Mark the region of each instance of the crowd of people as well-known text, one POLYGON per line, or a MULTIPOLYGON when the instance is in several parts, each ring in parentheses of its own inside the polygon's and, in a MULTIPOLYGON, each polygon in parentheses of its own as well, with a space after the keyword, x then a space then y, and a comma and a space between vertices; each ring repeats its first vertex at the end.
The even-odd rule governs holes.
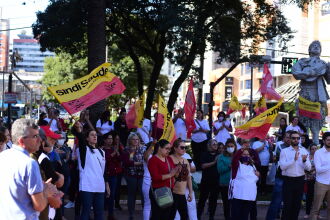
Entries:
MULTIPOLYGON (((125 180, 127 188, 128 219, 135 219, 136 198, 141 198, 144 220, 155 219, 159 220, 182 219, 198 220, 206 217, 211 220, 214 218, 220 197, 225 220, 257 220, 257 195, 264 195, 270 190, 266 182, 271 181, 274 186, 270 204, 265 219, 274 220, 280 216, 284 220, 297 220, 301 208, 302 200, 306 200, 306 219, 318 219, 325 197, 330 205, 330 131, 323 134, 323 148, 309 141, 306 128, 299 122, 299 117, 294 117, 288 126, 284 118, 280 120, 280 126, 274 137, 243 139, 232 135, 233 128, 230 120, 224 112, 219 113, 217 119, 211 127, 204 118, 203 111, 197 109, 195 123, 196 127, 192 133, 189 141, 185 124, 184 111, 180 108, 175 114, 173 120, 177 139, 172 143, 160 138, 162 130, 149 119, 143 118, 142 127, 133 131, 127 128, 125 117, 127 110, 121 109, 118 118, 113 122, 109 111, 104 111, 94 127, 90 119, 88 110, 82 111, 79 117, 70 128, 60 119, 58 110, 50 108, 47 113, 42 113, 37 123, 30 119, 18 119, 12 125, 10 130, 5 127, 0 127, 0 219, 65 219, 64 209, 74 207, 76 219, 89 219, 92 212, 95 220, 102 220, 106 210, 108 219, 117 219, 113 209, 122 210, 119 199, 123 193, 121 183, 125 180), (196 171, 202 173, 201 181, 197 184, 192 175, 196 171), (68 146, 68 132, 74 136, 74 146, 68 146), (199 194, 197 201, 195 191, 199 194), (64 198, 68 201, 65 205, 64 198), (204 210, 207 203, 207 211, 204 210)), ((330 217, 330 206, 328 206, 328 220, 330 217)))

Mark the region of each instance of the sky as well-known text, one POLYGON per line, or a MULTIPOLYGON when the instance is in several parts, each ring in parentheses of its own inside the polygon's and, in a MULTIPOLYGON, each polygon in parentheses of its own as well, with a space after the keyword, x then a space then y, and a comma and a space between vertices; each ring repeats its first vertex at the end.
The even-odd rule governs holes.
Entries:
MULTIPOLYGON (((1 17, 3 19, 10 19, 10 29, 13 29, 25 27, 30 27, 36 20, 36 11, 44 11, 48 4, 48 0, 0 0, 0 6, 2 10, 1 17)), ((16 34, 20 34, 24 30, 29 34, 32 34, 32 28, 24 28, 26 29, 13 30, 10 31, 10 45, 13 39, 18 38, 16 34)))

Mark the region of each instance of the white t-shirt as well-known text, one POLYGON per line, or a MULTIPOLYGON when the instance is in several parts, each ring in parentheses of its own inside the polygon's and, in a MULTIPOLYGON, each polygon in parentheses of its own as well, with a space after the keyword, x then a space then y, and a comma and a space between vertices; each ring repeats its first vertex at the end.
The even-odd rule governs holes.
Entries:
POLYGON ((239 199, 243 200, 254 201, 256 200, 257 192, 257 186, 256 184, 258 180, 258 178, 255 174, 255 169, 253 166, 249 165, 245 165, 239 162, 239 166, 236 177, 231 184, 233 184, 233 198, 239 199))
POLYGON ((176 138, 180 138, 185 141, 187 138, 187 131, 185 123, 183 119, 182 118, 178 118, 174 124, 176 134, 176 138))
MULTIPOLYGON (((151 185, 151 178, 150 173, 148 169, 148 165, 144 159, 143 162, 144 172, 143 179, 143 183, 147 185, 151 185)), ((150 154, 148 158, 148 162, 149 160, 152 156, 152 154, 150 154)))
POLYGON ((79 147, 77 150, 78 155, 79 173, 80 178, 79 181, 79 191, 94 192, 99 192, 104 193, 105 191, 104 171, 105 169, 105 154, 103 150, 103 157, 101 154, 99 150, 100 149, 93 149, 94 154, 91 151, 89 147, 87 147, 86 152, 85 166, 83 169, 81 165, 81 160, 79 152, 79 147))
POLYGON ((152 141, 151 137, 149 137, 149 133, 151 132, 151 122, 150 120, 145 118, 143 121, 143 123, 142 128, 137 128, 137 131, 140 135, 145 145, 146 144, 147 144, 152 141))
POLYGON ((294 126, 291 125, 287 126, 286 131, 286 132, 291 131, 296 131, 300 133, 304 133, 304 132, 298 125, 294 126))
POLYGON ((54 132, 55 132, 59 130, 57 124, 57 122, 54 118, 53 120, 49 118, 45 118, 44 121, 45 119, 48 123, 52 120, 51 124, 50 125, 50 130, 54 132))
MULTIPOLYGON (((269 150, 269 146, 267 142, 266 143, 264 149, 258 153, 259 155, 260 160, 261 164, 261 166, 267 166, 269 165, 270 155, 269 150)), ((255 141, 252 145, 252 149, 256 150, 256 149, 261 147, 264 143, 264 142, 259 141, 255 141)))
MULTIPOLYGON (((222 142, 221 143, 225 144, 227 140, 231 138, 229 131, 225 128, 224 128, 220 130, 219 131, 218 133, 214 138, 218 143, 222 142)), ((223 124, 228 127, 228 126, 232 125, 231 124, 229 120, 227 120, 220 122, 218 121, 214 122, 214 127, 216 130, 220 128, 223 124)))
MULTIPOLYGON (((195 142, 198 143, 202 142, 206 140, 207 140, 207 134, 203 132, 199 132, 195 133, 192 133, 191 139, 195 142)), ((196 130, 200 129, 198 128, 202 128, 202 129, 210 131, 210 128, 207 120, 198 120, 198 124, 197 121, 197 119, 194 120, 196 127, 195 131, 196 130)))
POLYGON ((96 128, 100 129, 100 131, 102 134, 103 135, 113 130, 114 130, 114 123, 112 122, 110 126, 108 122, 106 122, 102 124, 101 125, 101 120, 99 119, 96 124, 96 128))

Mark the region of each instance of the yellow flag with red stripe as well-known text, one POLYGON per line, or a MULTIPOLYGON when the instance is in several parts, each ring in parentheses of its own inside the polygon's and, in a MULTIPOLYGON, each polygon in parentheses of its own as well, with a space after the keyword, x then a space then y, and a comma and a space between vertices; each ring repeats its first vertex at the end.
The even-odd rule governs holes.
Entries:
POLYGON ((163 133, 160 139, 164 139, 172 143, 174 142, 176 138, 175 134, 175 130, 171 115, 169 113, 166 105, 163 99, 159 94, 158 97, 158 114, 162 115, 164 119, 163 133))

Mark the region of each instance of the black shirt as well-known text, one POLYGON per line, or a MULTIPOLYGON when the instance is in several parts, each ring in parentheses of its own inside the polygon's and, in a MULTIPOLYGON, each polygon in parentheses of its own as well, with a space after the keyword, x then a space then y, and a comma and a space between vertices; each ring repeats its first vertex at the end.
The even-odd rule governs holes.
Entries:
POLYGON ((120 140, 123 146, 126 146, 127 139, 129 134, 129 130, 127 126, 126 121, 122 121, 119 117, 115 122, 114 125, 114 129, 118 134, 120 138, 120 140))
MULTIPOLYGON (((210 184, 214 185, 218 185, 219 178, 219 174, 217 169, 217 165, 215 162, 215 164, 208 168, 202 169, 202 177, 201 184, 206 184, 210 185, 210 184)), ((215 159, 217 155, 218 154, 215 154, 213 155, 208 152, 203 152, 202 156, 201 157, 201 164, 213 162, 215 159)))

